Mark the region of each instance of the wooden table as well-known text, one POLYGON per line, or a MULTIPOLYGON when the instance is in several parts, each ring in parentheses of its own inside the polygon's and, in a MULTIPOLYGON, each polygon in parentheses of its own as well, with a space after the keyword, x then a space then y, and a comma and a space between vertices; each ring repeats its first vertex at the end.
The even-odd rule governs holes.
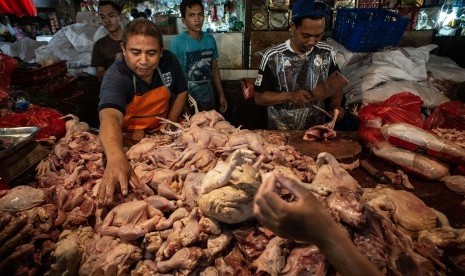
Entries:
MULTIPOLYGON (((465 228, 465 207, 460 203, 465 200, 464 196, 450 190, 440 181, 434 181, 426 180, 414 175, 409 175, 409 179, 415 189, 406 189, 418 197, 426 203, 426 205, 443 213, 447 216, 452 227, 457 228, 465 228)), ((339 162, 348 163, 355 161, 356 157, 365 159, 378 170, 382 172, 387 171, 396 172, 397 167, 379 158, 370 152, 368 148, 362 146, 360 152, 352 158, 347 158, 339 162)), ((360 167, 349 172, 358 182, 363 187, 375 187, 377 184, 376 180, 364 169, 360 167)), ((298 141, 297 137, 303 137, 304 131, 294 131, 289 133, 288 143, 292 145, 303 153, 314 152, 303 149, 305 146, 305 141, 298 141)), ((357 132, 338 132, 338 137, 343 137, 351 139, 358 139, 357 132)), ((405 189, 403 186, 391 186, 396 189, 405 189)))
MULTIPOLYGON (((426 205, 443 213, 447 216, 452 227, 457 228, 465 228, 465 206, 461 205, 461 202, 465 200, 464 196, 450 190, 440 181, 434 181, 426 180, 414 175, 409 174, 409 179, 415 189, 406 189, 421 199, 425 202, 426 205)), ((370 153, 368 149, 364 148, 362 151, 362 157, 368 159, 371 164, 380 171, 389 171, 394 172, 396 171, 396 167, 370 153)), ((377 184, 374 178, 365 170, 360 167, 349 172, 358 182, 363 187, 375 187, 377 184)), ((405 189, 397 185, 392 188, 399 189, 405 189)))

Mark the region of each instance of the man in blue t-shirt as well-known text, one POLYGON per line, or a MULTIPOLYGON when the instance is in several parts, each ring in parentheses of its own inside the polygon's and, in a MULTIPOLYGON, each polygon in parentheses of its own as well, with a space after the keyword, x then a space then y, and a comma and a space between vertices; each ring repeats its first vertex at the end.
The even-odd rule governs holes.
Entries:
POLYGON ((187 32, 182 33, 175 37, 171 44, 171 50, 178 58, 181 64, 189 85, 188 92, 196 101, 200 111, 215 109, 214 87, 218 94, 220 106, 219 112, 225 112, 227 108, 227 102, 223 90, 219 71, 217 63, 218 57, 218 52, 215 40, 213 36, 202 31, 202 27, 204 20, 204 8, 201 0, 183 0, 180 6, 182 20, 187 28, 187 32))

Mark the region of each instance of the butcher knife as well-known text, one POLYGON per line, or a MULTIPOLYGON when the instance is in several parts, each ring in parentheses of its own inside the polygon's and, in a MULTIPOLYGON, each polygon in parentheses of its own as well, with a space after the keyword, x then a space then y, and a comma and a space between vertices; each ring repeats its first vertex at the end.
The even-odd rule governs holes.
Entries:
POLYGON ((325 99, 342 90, 349 82, 346 77, 339 72, 340 71, 335 71, 328 77, 321 82, 316 85, 312 91, 313 96, 315 99, 320 101, 325 99))
POLYGON ((366 160, 360 160, 360 166, 366 170, 375 180, 379 183, 385 184, 392 185, 392 182, 385 176, 383 172, 382 172, 377 169, 366 160))

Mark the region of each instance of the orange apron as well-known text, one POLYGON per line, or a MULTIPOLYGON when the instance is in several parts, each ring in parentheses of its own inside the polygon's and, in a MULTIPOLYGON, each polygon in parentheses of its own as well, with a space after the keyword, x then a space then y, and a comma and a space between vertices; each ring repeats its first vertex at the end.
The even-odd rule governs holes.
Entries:
MULTIPOLYGON (((164 81, 163 77, 159 69, 157 67, 157 71, 164 85, 151 90, 142 95, 138 95, 135 93, 133 100, 127 105, 125 114, 123 118, 123 131, 140 130, 155 130, 159 128, 159 119, 156 117, 161 117, 166 118, 167 116, 169 106, 170 92, 164 81)), ((133 74, 133 81, 135 92, 136 90, 136 79, 133 74)))

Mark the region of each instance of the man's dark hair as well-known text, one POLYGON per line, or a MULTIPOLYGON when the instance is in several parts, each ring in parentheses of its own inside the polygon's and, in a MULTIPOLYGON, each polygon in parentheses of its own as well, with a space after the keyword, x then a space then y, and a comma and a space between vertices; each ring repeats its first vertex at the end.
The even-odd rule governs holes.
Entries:
POLYGON ((119 14, 121 14, 122 10, 120 6, 116 3, 112 1, 99 1, 99 11, 102 6, 111 5, 115 11, 119 14))
POLYGON ((161 49, 163 49, 163 38, 161 32, 155 24, 155 23, 145 18, 141 17, 142 18, 137 18, 129 22, 125 28, 124 28, 122 40, 123 45, 126 46, 127 39, 131 36, 136 35, 142 35, 154 38, 158 40, 161 49))
POLYGON ((302 21, 307 18, 310 19, 314 20, 318 20, 326 17, 322 16, 309 16, 307 17, 303 17, 296 20, 293 20, 295 26, 298 27, 302 25, 302 21))
MULTIPOLYGON (((305 16, 292 20, 295 26, 298 27, 302 25, 302 21, 307 18, 309 19, 316 20, 322 19, 327 17, 323 15, 308 15, 310 16, 305 16)), ((322 11, 320 12, 326 11, 328 10, 328 6, 322 1, 318 1, 318 0, 314 2, 314 4, 313 9, 316 11, 322 11)))
POLYGON ((204 7, 202 1, 200 0, 183 0, 180 5, 180 7, 181 17, 184 18, 186 17, 186 9, 187 7, 191 8, 196 5, 200 5, 202 7, 202 11, 204 11, 204 7))

